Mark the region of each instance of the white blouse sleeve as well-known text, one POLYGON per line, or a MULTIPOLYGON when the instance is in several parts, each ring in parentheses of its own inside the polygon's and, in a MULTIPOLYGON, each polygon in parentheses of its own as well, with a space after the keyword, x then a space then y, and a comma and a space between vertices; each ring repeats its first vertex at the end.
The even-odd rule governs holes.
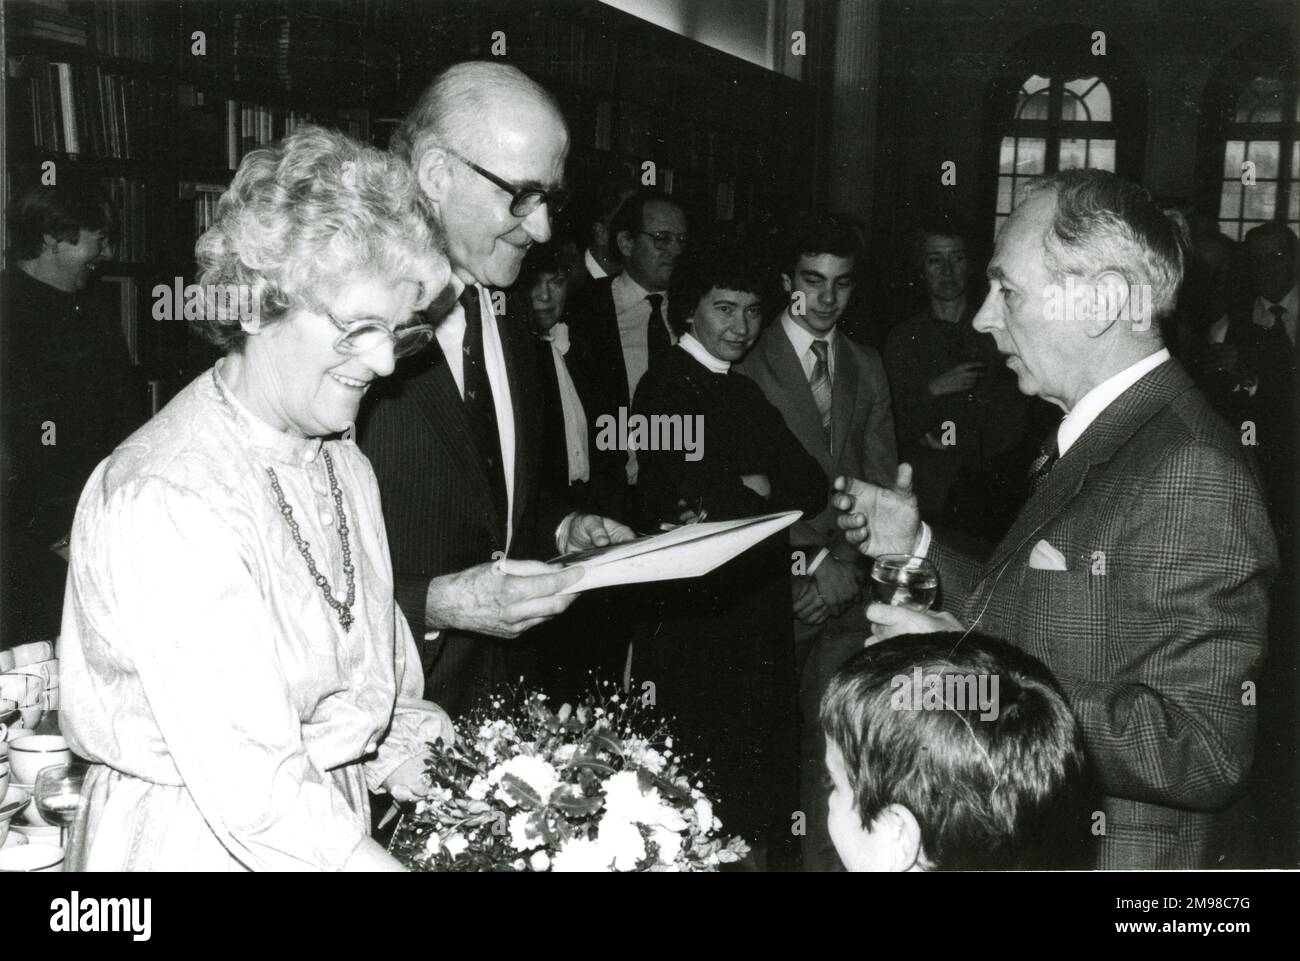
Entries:
POLYGON ((152 478, 129 484, 115 494, 103 519, 105 526, 84 565, 74 563, 80 576, 103 585, 74 583, 82 598, 103 607, 103 621, 113 629, 104 640, 133 665, 170 759, 206 823, 232 855, 249 868, 260 870, 339 869, 364 837, 357 817, 329 774, 317 768, 306 751, 292 690, 279 662, 275 621, 259 586, 258 567, 248 546, 198 494, 152 478))

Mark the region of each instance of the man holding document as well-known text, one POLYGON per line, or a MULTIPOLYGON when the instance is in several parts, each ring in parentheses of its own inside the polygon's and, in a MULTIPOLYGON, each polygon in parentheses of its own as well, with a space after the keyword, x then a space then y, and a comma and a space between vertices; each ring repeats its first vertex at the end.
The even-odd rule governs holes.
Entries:
POLYGON ((1161 343, 1158 320, 1172 309, 1183 266, 1181 232, 1138 187, 1105 172, 1073 170, 1036 180, 1003 228, 989 270, 991 292, 972 324, 992 334, 1023 393, 1047 398, 1067 412, 1031 471, 1031 496, 1003 541, 984 559, 961 553, 919 520, 909 465, 901 465, 893 490, 846 478, 836 480, 840 524, 863 553, 924 555, 939 568, 941 614, 875 604, 867 610, 876 637, 954 629, 976 630, 1009 640, 1042 660, 1056 674, 1080 723, 1103 798, 1093 822, 1100 868, 1191 868, 1216 866, 1226 849, 1216 834, 1219 817, 1250 770, 1255 738, 1254 673, 1265 649, 1268 587, 1278 560, 1258 478, 1237 434, 1220 420, 1161 343))

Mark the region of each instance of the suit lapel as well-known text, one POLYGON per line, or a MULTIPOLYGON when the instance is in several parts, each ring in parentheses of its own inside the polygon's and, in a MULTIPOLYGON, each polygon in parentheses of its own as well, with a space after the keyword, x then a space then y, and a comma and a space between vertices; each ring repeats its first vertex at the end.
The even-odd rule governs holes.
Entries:
MULTIPOLYGON (((846 337, 836 329, 834 336, 835 370, 833 382, 832 407, 833 459, 838 459, 847 444, 857 404, 860 377, 855 357, 846 337)), ((811 387, 808 394, 811 398, 811 387)))
MULTIPOLYGON (((464 411, 463 401, 439 343, 435 338, 429 349, 429 366, 406 382, 405 389, 411 390, 415 403, 435 434, 442 438, 445 448, 450 451, 456 467, 467 478, 486 521, 495 516, 495 506, 491 498, 489 482, 472 440, 473 434, 464 411)), ((498 524, 491 522, 484 525, 495 533, 498 524)))
MULTIPOLYGON (((827 473, 832 469, 831 456, 811 389, 795 351, 779 320, 769 326, 763 341, 764 357, 774 382, 785 399, 780 406, 790 429, 812 452, 827 473)), ((837 408, 839 388, 836 384, 836 404, 837 408)))
POLYGON ((994 551, 976 583, 989 577, 1018 552, 1044 526, 1058 516, 1079 493, 1090 469, 1095 465, 1105 463, 1149 420, 1192 385, 1191 379, 1176 361, 1168 361, 1143 377, 1102 412, 1051 470, 1039 488, 1025 504, 1011 529, 994 551))

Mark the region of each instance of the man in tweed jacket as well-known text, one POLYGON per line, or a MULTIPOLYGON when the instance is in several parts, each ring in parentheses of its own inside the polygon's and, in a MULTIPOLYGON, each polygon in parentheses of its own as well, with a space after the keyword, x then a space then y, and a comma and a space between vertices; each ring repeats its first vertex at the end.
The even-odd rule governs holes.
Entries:
POLYGON ((1004 540, 984 559, 963 555, 918 520, 909 467, 903 466, 892 491, 848 478, 837 482, 841 523, 865 553, 925 553, 940 569, 943 613, 925 613, 877 604, 867 610, 877 637, 964 627, 1003 637, 1044 661, 1058 677, 1078 718, 1103 797, 1100 817, 1093 815, 1100 868, 1196 868, 1219 863, 1215 816, 1229 803, 1251 767, 1255 734, 1254 673, 1264 654, 1268 587, 1278 559, 1257 473, 1243 452, 1241 438, 1216 415, 1159 341, 1159 317, 1170 310, 1183 269, 1179 231, 1139 188, 1103 171, 1069 171, 1037 181, 1003 228, 989 272, 993 287, 973 326, 992 334, 1024 393, 1045 397, 1067 411, 1040 466, 1029 500, 1004 540))

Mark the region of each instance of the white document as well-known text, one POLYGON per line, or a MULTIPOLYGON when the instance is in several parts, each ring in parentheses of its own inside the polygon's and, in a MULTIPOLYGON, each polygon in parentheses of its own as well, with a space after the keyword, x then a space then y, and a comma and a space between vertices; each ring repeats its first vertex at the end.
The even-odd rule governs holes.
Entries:
POLYGON ((633 541, 566 554, 551 561, 566 567, 581 565, 585 575, 564 593, 575 593, 602 587, 700 576, 710 572, 773 534, 790 526, 803 515, 798 511, 789 511, 735 520, 687 524, 660 534, 638 538, 633 541))

